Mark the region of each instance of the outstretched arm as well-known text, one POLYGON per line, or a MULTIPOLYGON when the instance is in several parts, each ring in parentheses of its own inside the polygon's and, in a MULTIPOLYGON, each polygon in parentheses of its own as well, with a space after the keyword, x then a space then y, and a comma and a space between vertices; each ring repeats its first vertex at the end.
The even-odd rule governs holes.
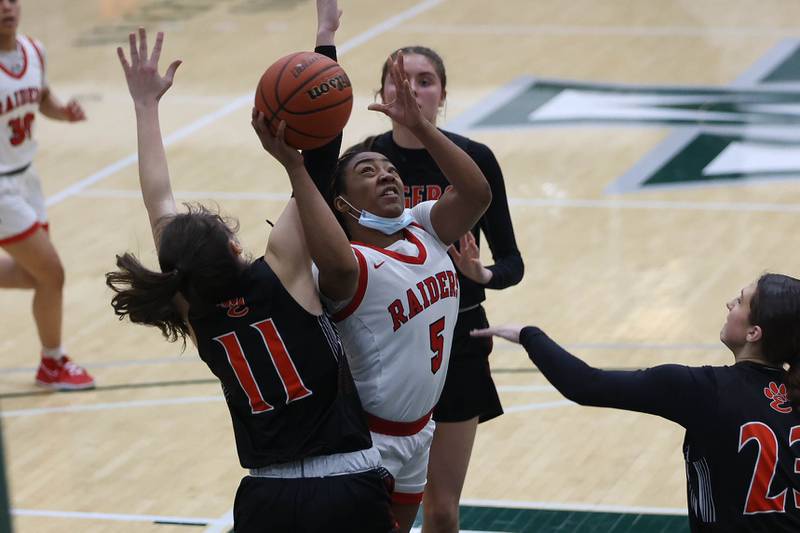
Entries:
POLYGON ((397 97, 393 102, 371 104, 368 108, 385 114, 393 120, 409 129, 419 140, 428 151, 451 185, 431 209, 431 222, 440 240, 448 244, 453 243, 475 225, 490 204, 492 196, 490 187, 482 172, 472 158, 450 140, 430 122, 423 117, 412 91, 403 66, 403 54, 398 52, 396 59, 391 61, 389 72, 397 89, 397 97))
POLYGON ((349 299, 355 291, 358 275, 358 267, 347 237, 324 199, 312 181, 303 164, 303 158, 298 151, 286 145, 284 140, 285 122, 281 121, 275 138, 271 134, 266 119, 262 113, 254 109, 252 124, 265 149, 283 165, 291 182, 294 196, 270 234, 266 256, 276 259, 269 263, 282 274, 278 276, 288 289, 296 284, 302 284, 310 273, 309 254, 320 271, 320 276, 339 280, 338 289, 340 293, 328 296, 338 299, 349 299))
POLYGON ((158 65, 164 37, 162 32, 158 33, 152 54, 148 56, 147 38, 145 29, 139 28, 138 41, 134 33, 129 34, 130 48, 130 64, 126 58, 121 46, 117 51, 134 104, 137 126, 139 173, 141 189, 157 248, 159 241, 159 223, 164 217, 174 215, 177 211, 171 187, 166 157, 160 128, 158 106, 160 99, 172 85, 175 72, 180 64, 180 60, 173 61, 162 77, 158 72, 158 65))
POLYGON ((592 367, 568 352, 536 327, 504 326, 496 326, 472 331, 471 335, 477 337, 498 336, 523 345, 531 360, 554 387, 567 398, 582 405, 601 407, 610 407, 658 415, 687 427, 703 423, 709 412, 715 410, 714 397, 715 381, 709 367, 699 368, 677 365, 662 365, 640 370, 625 371, 600 369, 592 367))

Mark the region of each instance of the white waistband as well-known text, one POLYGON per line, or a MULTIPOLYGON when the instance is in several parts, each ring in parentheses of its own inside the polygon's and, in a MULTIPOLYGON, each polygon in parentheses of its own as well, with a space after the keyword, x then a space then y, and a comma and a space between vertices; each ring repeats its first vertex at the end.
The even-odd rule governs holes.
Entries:
POLYGON ((288 463, 278 464, 250 470, 250 475, 256 477, 281 478, 315 478, 353 474, 371 470, 381 466, 380 453, 374 446, 369 449, 346 453, 311 457, 288 463))

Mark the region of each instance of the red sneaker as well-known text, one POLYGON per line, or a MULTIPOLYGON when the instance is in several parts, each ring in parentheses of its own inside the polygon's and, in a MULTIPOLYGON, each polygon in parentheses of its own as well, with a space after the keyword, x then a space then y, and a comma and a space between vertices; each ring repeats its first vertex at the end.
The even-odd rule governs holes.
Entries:
POLYGON ((36 377, 36 384, 43 387, 55 390, 77 390, 90 389, 95 387, 95 383, 93 377, 89 375, 84 368, 74 363, 67 356, 63 356, 58 360, 51 358, 42 358, 36 377))

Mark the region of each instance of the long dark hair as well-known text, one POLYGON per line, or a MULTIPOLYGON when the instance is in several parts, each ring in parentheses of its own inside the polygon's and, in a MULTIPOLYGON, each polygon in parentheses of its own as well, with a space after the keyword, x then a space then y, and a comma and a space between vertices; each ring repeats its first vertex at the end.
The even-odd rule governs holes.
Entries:
POLYGON ((116 256, 117 271, 106 273, 106 283, 115 293, 110 304, 121 321, 125 316, 135 323, 157 327, 171 343, 180 338, 185 343, 189 329, 175 303, 175 297, 179 293, 186 299, 193 313, 205 313, 226 298, 237 285, 247 265, 230 249, 230 241, 238 229, 238 223, 200 205, 186 204, 188 211, 162 221, 158 259, 161 273, 148 269, 131 252, 116 256))
POLYGON ((800 280, 784 275, 772 273, 766 273, 759 278, 756 289, 750 303, 749 323, 760 326, 762 331, 761 346, 763 356, 772 364, 786 369, 785 381, 788 388, 789 398, 793 405, 800 405, 800 280))

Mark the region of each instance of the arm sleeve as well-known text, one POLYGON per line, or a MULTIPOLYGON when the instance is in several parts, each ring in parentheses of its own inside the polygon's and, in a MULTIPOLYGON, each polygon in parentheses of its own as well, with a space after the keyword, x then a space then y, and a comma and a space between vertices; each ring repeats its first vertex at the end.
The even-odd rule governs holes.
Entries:
MULTIPOLYGON (((304 165, 312 180, 324 198, 327 200, 332 177, 337 163, 342 143, 342 133, 327 144, 319 148, 303 151, 304 165)), ((315 52, 327 56, 335 61, 337 57, 335 46, 330 45, 326 46, 319 46, 315 48, 315 52)))
POLYGON ((492 202, 478 224, 483 232, 492 253, 494 264, 487 267, 493 274, 492 278, 485 286, 491 289, 502 289, 515 285, 521 281, 524 273, 524 264, 516 243, 502 171, 492 151, 485 145, 473 141, 471 152, 473 158, 479 166, 486 177, 492 191, 492 202))
POLYGON ((435 230, 431 221, 431 211, 436 202, 435 200, 429 200, 416 204, 411 210, 412 218, 428 233, 435 237, 444 249, 449 248, 449 245, 443 242, 439 237, 435 230))
POLYGON ((688 428, 702 423, 710 409, 714 408, 716 384, 710 367, 690 367, 679 365, 663 365, 641 370, 629 371, 616 371, 593 368, 561 347, 536 327, 525 327, 520 334, 520 341, 539 370, 565 397, 582 405, 601 407, 610 407, 658 415, 688 428))

